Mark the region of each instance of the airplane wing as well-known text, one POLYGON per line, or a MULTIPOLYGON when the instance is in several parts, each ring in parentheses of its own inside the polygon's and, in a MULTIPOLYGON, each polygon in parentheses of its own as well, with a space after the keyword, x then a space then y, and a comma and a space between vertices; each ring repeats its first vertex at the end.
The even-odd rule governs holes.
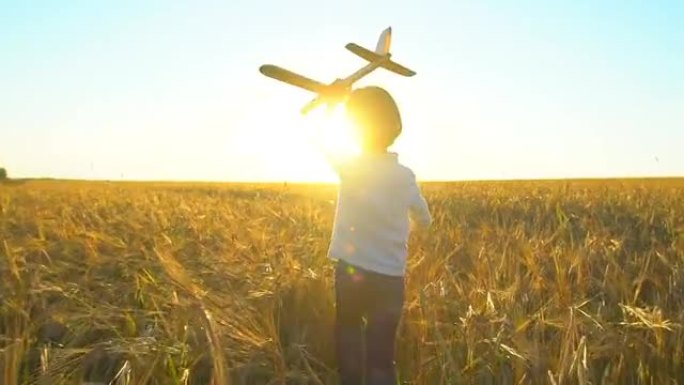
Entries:
POLYGON ((393 61, 389 60, 382 64, 381 63, 381 67, 398 74, 403 76, 410 77, 416 75, 416 72, 405 67, 393 61))
POLYGON ((380 66, 388 70, 398 74, 404 76, 410 77, 415 75, 415 72, 395 62, 390 60, 386 60, 387 57, 376 53, 354 43, 349 43, 344 47, 353 53, 369 62, 374 63, 374 62, 385 60, 385 63, 380 64, 380 66))
POLYGON ((369 62, 374 62, 378 60, 382 59, 382 56, 374 52, 355 43, 349 43, 344 47, 356 55, 360 57, 369 62))
POLYGON ((321 93, 326 89, 326 85, 317 81, 311 79, 288 70, 274 65, 262 65, 259 69, 262 74, 266 76, 312 92, 317 93, 321 93))

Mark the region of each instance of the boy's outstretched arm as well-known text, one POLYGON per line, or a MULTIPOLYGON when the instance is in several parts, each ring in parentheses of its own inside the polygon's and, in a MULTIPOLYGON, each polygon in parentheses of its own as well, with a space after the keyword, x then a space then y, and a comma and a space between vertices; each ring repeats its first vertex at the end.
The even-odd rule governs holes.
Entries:
POLYGON ((317 132, 309 138, 312 143, 324 157, 329 166, 334 170, 336 174, 341 177, 345 170, 348 166, 349 159, 334 153, 334 152, 329 150, 325 144, 322 138, 322 132, 317 132))
POLYGON ((412 220, 421 230, 425 230, 431 227, 433 220, 427 202, 423 196, 417 183, 415 180, 411 187, 411 203, 409 213, 412 220))

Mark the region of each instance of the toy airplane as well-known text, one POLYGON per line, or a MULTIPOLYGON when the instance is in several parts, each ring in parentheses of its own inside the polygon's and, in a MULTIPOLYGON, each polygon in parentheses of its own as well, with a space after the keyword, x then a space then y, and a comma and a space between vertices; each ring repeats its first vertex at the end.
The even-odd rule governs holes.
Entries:
POLYGON ((400 75, 408 77, 415 76, 415 72, 391 60, 390 46, 391 42, 391 27, 387 27, 380 35, 375 52, 353 43, 348 43, 345 48, 360 57, 369 62, 368 64, 347 77, 342 79, 337 79, 329 84, 325 84, 274 65, 262 65, 259 69, 263 75, 318 94, 315 98, 302 108, 301 113, 306 114, 322 103, 327 103, 330 110, 335 103, 342 101, 350 91, 353 83, 380 67, 400 75))

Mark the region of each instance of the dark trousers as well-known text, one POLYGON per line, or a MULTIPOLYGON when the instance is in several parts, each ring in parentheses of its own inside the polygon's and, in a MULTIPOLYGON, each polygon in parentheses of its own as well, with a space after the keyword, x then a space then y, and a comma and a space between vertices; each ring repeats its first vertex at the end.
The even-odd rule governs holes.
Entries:
POLYGON ((365 270, 341 261, 336 266, 335 277, 336 303, 336 349, 341 385, 363 385, 365 380, 365 385, 396 385, 396 378, 394 362, 394 353, 396 332, 401 316, 404 299, 404 277, 389 276, 365 270))

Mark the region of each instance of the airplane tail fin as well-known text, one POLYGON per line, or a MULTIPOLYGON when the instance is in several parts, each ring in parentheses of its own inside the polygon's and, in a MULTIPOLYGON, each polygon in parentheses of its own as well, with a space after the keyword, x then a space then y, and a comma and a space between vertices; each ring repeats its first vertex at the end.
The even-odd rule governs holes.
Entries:
POLYGON ((385 55, 389 53, 391 45, 391 35, 392 33, 391 26, 383 30, 381 34, 378 41, 376 46, 375 53, 379 55, 385 55))

